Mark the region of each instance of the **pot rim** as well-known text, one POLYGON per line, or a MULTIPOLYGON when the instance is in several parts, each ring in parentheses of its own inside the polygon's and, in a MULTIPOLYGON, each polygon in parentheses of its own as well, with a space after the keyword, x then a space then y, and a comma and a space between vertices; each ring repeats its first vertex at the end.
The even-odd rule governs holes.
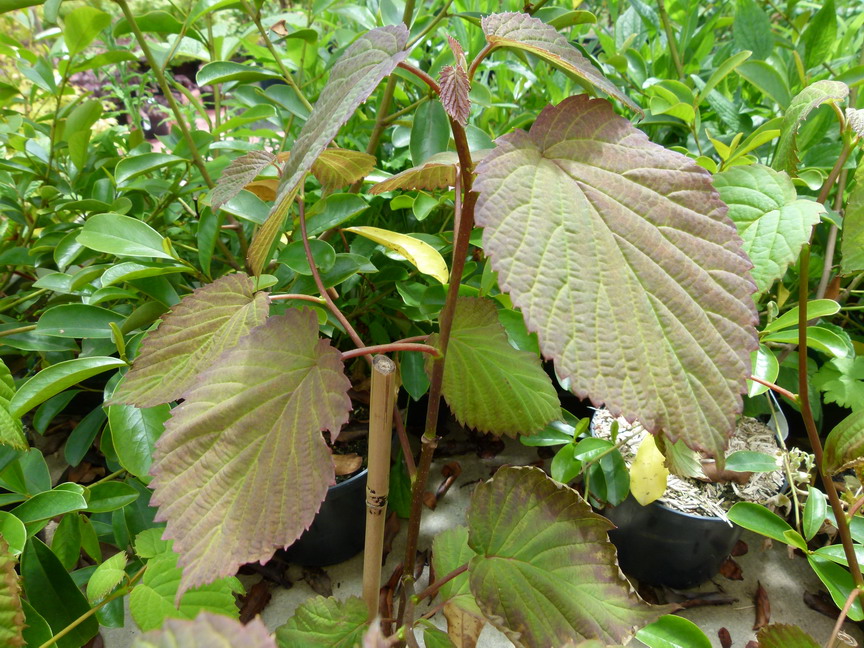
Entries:
POLYGON ((331 491, 336 491, 343 488, 346 488, 362 478, 365 478, 368 472, 368 467, 361 470, 344 481, 343 482, 334 484, 328 487, 328 493, 331 491))

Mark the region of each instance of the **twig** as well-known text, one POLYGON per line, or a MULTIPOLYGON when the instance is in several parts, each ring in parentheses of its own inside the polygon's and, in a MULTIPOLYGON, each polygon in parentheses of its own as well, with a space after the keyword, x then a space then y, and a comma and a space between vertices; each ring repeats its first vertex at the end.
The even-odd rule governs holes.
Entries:
POLYGON ((410 343, 388 343, 390 344, 375 345, 366 347, 362 347, 341 353, 343 361, 357 357, 372 355, 378 353, 389 353, 401 351, 418 351, 439 357, 440 353, 437 348, 426 344, 410 343))
POLYGON ((788 398, 794 402, 797 402, 797 395, 773 383, 751 375, 749 379, 762 385, 767 387, 773 391, 788 398))

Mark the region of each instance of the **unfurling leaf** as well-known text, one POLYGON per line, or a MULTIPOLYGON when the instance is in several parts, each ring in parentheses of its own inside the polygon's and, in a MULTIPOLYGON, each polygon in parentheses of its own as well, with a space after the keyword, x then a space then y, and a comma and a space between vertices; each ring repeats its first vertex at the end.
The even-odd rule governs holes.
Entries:
POLYGON ((11 648, 25 645, 22 634, 25 622, 20 597, 20 588, 15 567, 16 562, 4 538, 0 534, 0 646, 11 648))
POLYGON ((662 429, 670 442, 681 438, 693 449, 706 451, 721 460, 750 374, 750 351, 757 347, 751 265, 707 173, 684 156, 653 144, 627 121, 615 115, 608 102, 574 95, 555 107, 546 107, 528 133, 517 131, 498 139, 496 148, 478 166, 476 220, 484 228, 483 247, 499 275, 499 285, 522 311, 528 329, 537 332, 542 353, 554 359, 558 376, 571 380, 571 391, 630 419, 637 419, 652 432, 662 429))
POLYGON ((408 235, 379 228, 367 226, 345 227, 345 231, 353 232, 382 245, 400 254, 420 271, 433 277, 443 284, 447 283, 449 274, 446 262, 439 252, 426 242, 408 235))
POLYGON ((801 248, 809 240, 812 229, 826 211, 824 205, 813 200, 799 199, 793 183, 787 174, 762 165, 736 166, 715 175, 714 184, 723 200, 729 208, 728 216, 734 221, 743 240, 743 248, 754 264, 752 275, 760 292, 766 291, 775 281, 783 276, 788 266, 797 259, 801 248))
POLYGON ((374 185, 369 191, 370 194, 377 194, 398 189, 409 190, 426 190, 445 189, 455 185, 456 171, 459 164, 458 156, 455 152, 445 151, 432 156, 419 166, 410 168, 374 185))
POLYGON ((241 337, 266 320, 269 308, 266 292, 254 293, 254 282, 246 275, 239 273, 226 276, 196 290, 182 299, 162 321, 158 329, 145 339, 139 355, 117 389, 111 402, 133 404, 139 407, 150 407, 177 399, 192 385, 197 375, 212 364, 222 352, 234 346, 241 337))
POLYGON ((365 178, 374 168, 376 161, 375 157, 366 153, 346 149, 330 148, 324 150, 312 165, 311 170, 313 174, 325 190, 332 191, 365 178))
POLYGON ((105 561, 96 568, 87 584, 87 598, 91 605, 97 603, 106 597, 126 576, 125 569, 127 562, 127 558, 125 552, 121 551, 105 561))
POLYGON ((294 615, 282 626, 276 630, 276 637, 279 648, 295 648, 301 646, 308 648, 355 648, 361 641, 369 621, 367 607, 361 598, 351 597, 343 601, 319 596, 305 602, 297 608, 294 615))
POLYGON ((760 648, 820 648, 820 644, 817 642, 798 626, 781 624, 773 624, 761 628, 757 636, 760 648))
POLYGON ((276 643, 259 616, 245 625, 234 619, 202 611, 194 620, 176 619, 168 619, 161 629, 151 631, 136 639, 132 648, 211 648, 217 646, 242 646, 246 648, 276 648, 276 643))
POLYGON ((846 99, 849 93, 849 87, 843 82, 827 80, 821 80, 810 85, 793 98, 784 115, 781 127, 782 132, 773 161, 773 168, 783 170, 796 177, 798 160, 797 151, 797 133, 799 128, 813 110, 823 104, 830 103, 838 103, 846 99))
POLYGON ((850 468, 864 464, 864 411, 857 411, 847 417, 831 430, 825 442, 822 470, 828 474, 834 474, 850 468))
POLYGON ((669 607, 650 606, 637 595, 618 568, 615 549, 606 534, 613 526, 607 519, 593 512, 576 491, 549 479, 539 468, 501 468, 492 479, 478 486, 473 494, 467 515, 470 545, 476 554, 469 563, 470 587, 484 615, 519 647, 542 646, 560 646, 571 640, 599 639, 607 644, 625 644, 636 630, 670 611, 669 607))
POLYGON ((641 114, 642 110, 614 85, 553 27, 536 18, 524 13, 498 13, 484 17, 480 22, 487 40, 491 45, 521 49, 538 56, 619 100, 633 110, 641 114))
POLYGON ((860 137, 864 137, 864 108, 860 109, 849 107, 846 108, 845 115, 847 124, 852 130, 856 134, 860 137))
POLYGON ((656 445, 653 435, 646 435, 639 447, 630 469, 630 491, 634 498, 644 507, 663 496, 666 489, 669 472, 665 464, 665 458, 656 445))
POLYGON ((440 86, 440 99, 448 115, 455 121, 464 126, 467 122, 470 110, 470 81, 466 71, 460 66, 444 66, 441 70, 438 81, 440 86))
POLYGON ((266 167, 276 160, 276 155, 266 151, 252 151, 233 160, 225 169, 216 186, 211 192, 211 208, 214 212, 234 197, 266 167))
MULTIPOLYGON (((533 434, 560 415, 560 403, 549 376, 543 370, 536 354, 518 350, 509 343, 506 331, 499 321, 495 304, 490 300, 466 297, 457 300, 444 370, 442 392, 449 407, 461 424, 474 428, 481 432, 512 436, 533 434)), ((435 347, 439 339, 434 333, 427 341, 435 347)))
POLYGON ((173 412, 157 445, 152 469, 154 494, 151 502, 160 508, 156 519, 168 521, 165 538, 173 538, 184 571, 180 591, 234 573, 242 563, 268 560, 276 548, 291 545, 311 523, 334 479, 333 460, 321 431, 329 431, 334 439, 352 408, 347 394, 350 384, 343 371, 341 356, 327 341, 318 338, 317 316, 310 310, 292 310, 254 329, 201 374, 173 412))

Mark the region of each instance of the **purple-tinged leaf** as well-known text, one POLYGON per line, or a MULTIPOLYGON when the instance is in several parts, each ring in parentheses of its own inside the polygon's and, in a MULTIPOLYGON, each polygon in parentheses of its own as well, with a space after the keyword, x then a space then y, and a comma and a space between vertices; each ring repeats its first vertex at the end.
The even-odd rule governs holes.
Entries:
POLYGON ((468 119, 471 105, 469 96, 470 88, 470 81, 464 68, 457 66, 446 66, 441 69, 438 80, 440 88, 440 98, 446 112, 454 121, 464 126, 468 119))
POLYGON ((642 115, 642 110, 596 68, 553 27, 527 14, 510 12, 489 15, 483 18, 480 23, 490 45, 521 49, 541 57, 556 66, 572 74, 625 104, 633 110, 642 115))
POLYGON ((217 646, 242 646, 246 648, 276 648, 276 643, 259 616, 244 625, 240 621, 208 612, 202 612, 194 620, 176 619, 168 619, 161 629, 151 631, 136 639, 132 648, 211 648, 217 646))
POLYGON ((0 646, 11 648, 25 645, 22 634, 24 628, 25 620, 20 597, 20 588, 17 574, 15 569, 16 561, 10 551, 8 545, 0 534, 0 646))
POLYGON ((781 624, 773 624, 761 628, 757 636, 760 648, 820 648, 820 644, 798 626, 781 624))
POLYGON ((266 151, 252 151, 233 160, 225 169, 217 184, 211 192, 211 207, 214 212, 234 197, 266 167, 276 160, 276 155, 266 151))
POLYGON ((864 108, 859 109, 847 107, 845 113, 846 120, 849 127, 860 137, 864 138, 864 108))
POLYGON ((609 103, 580 95, 543 110, 529 133, 517 131, 498 139, 496 149, 478 165, 476 221, 484 227, 483 246, 499 276, 499 283, 522 311, 529 331, 537 331, 542 354, 555 360, 557 375, 570 379, 573 392, 643 425, 654 433, 662 429, 671 443, 680 438, 690 446, 721 458, 741 405, 750 369, 750 351, 757 347, 751 264, 741 250, 742 243, 707 173, 685 157, 652 143, 627 121, 615 115, 609 103))
POLYGON ((421 165, 408 169, 374 185, 368 192, 373 195, 398 189, 407 190, 427 190, 446 189, 455 185, 456 171, 459 163, 458 156, 455 152, 445 151, 431 156, 421 165))
POLYGON ((454 56, 457 66, 466 69, 468 67, 464 50, 458 40, 449 35, 447 37, 450 48, 454 56))
POLYGON ((864 464, 864 409, 852 413, 831 430, 825 442, 822 471, 832 475, 864 464))
POLYGON ((271 211, 263 225, 257 230, 247 251, 246 259, 247 267, 256 277, 260 275, 270 258, 273 246, 282 231, 285 219, 300 188, 298 183, 279 204, 279 208, 271 211))
POLYGON ((294 615, 282 626, 276 630, 276 637, 279 648, 295 648, 301 646, 311 648, 354 648, 361 642, 369 622, 367 607, 361 598, 351 597, 343 601, 319 596, 308 600, 297 608, 294 615))
POLYGON ((374 168, 376 161, 375 157, 366 153, 346 149, 330 148, 324 150, 312 164, 311 171, 326 191, 332 191, 365 178, 374 168))
POLYGON ((272 213, 284 208, 282 203, 288 199, 295 187, 302 182, 312 165, 342 126, 362 103, 370 96, 382 79, 390 74, 399 62, 407 58, 408 52, 404 50, 408 37, 408 29, 402 23, 375 29, 363 35, 348 47, 333 67, 328 80, 291 150, 291 154, 282 173, 277 200, 272 213))
POLYGON ((197 375, 212 364, 222 352, 234 346, 241 337, 266 320, 270 308, 266 293, 254 293, 254 283, 246 274, 238 273, 225 276, 196 290, 182 299, 163 319, 157 330, 149 334, 143 344, 139 355, 117 389, 110 403, 131 404, 141 408, 150 407, 175 400, 191 387, 197 375))
POLYGON ((500 469, 492 479, 478 486, 473 494, 467 515, 470 547, 476 554, 469 562, 469 585, 483 614, 518 647, 539 646, 560 646, 571 640, 599 639, 607 644, 625 644, 636 630, 670 611, 669 607, 651 606, 641 600, 618 568, 615 549, 608 539, 607 532, 614 527, 606 518, 594 513, 577 492, 548 478, 542 470, 530 467, 500 469))
POLYGON ((800 126, 814 109, 825 103, 838 103, 846 99, 849 93, 849 87, 843 82, 827 80, 820 80, 805 88, 793 98, 784 115, 781 127, 781 135, 773 161, 773 168, 780 170, 784 170, 792 176, 797 176, 797 167, 799 160, 797 154, 797 134, 800 126))
MULTIPOLYGON (((543 369, 536 354, 516 349, 509 343, 506 331, 499 321, 496 307, 491 300, 466 297, 457 300, 443 377, 442 392, 449 407, 460 423, 484 433, 503 434, 514 437, 520 434, 531 435, 560 416, 560 404, 552 382, 543 369)), ((438 343, 438 334, 432 334, 427 343, 434 346, 438 343)))
POLYGON ((276 548, 289 546, 309 527, 335 477, 331 453, 321 433, 327 429, 333 439, 347 419, 351 406, 340 353, 318 337, 317 316, 310 310, 292 310, 254 329, 201 374, 173 412, 157 445, 152 469, 154 494, 151 503, 160 507, 156 519, 168 521, 165 538, 174 538, 184 575, 178 595, 187 589, 233 573, 244 563, 269 560, 276 548))

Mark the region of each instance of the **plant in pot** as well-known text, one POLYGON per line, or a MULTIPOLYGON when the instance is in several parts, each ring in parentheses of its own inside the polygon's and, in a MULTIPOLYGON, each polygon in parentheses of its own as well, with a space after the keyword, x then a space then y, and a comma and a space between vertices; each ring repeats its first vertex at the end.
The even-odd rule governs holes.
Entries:
MULTIPOLYGON (((195 203, 205 217, 196 242, 218 245, 227 262, 241 252, 243 268, 216 278, 199 269, 192 292, 177 300, 135 353, 122 330, 110 339, 115 348, 50 364, 21 386, 5 383, 3 410, 13 422, 80 379, 132 365, 109 398, 110 406, 166 415, 149 473, 164 530, 145 530, 87 574, 93 597, 70 623, 52 616, 47 643, 83 644, 96 632, 92 617, 130 593, 130 606, 164 591, 159 581, 168 572, 175 586, 168 598, 194 617, 189 597, 209 587, 230 597, 235 569, 294 542, 311 522, 334 478, 333 459, 323 434, 335 438, 349 417, 347 365, 370 362, 370 479, 364 600, 311 599, 276 634, 282 646, 412 643, 421 630, 429 642, 450 640, 418 619, 417 605, 440 592, 460 621, 466 614, 497 626, 520 646, 621 644, 641 628, 639 637, 701 633, 640 600, 618 570, 606 522, 577 493, 534 468, 505 468, 474 492, 466 526, 450 529, 435 540, 436 581, 418 593, 414 573, 423 496, 435 448, 441 397, 465 425, 512 436, 534 432, 561 415, 554 390, 536 355, 511 346, 501 312, 520 309, 524 331, 537 331, 539 348, 574 391, 642 423, 671 444, 679 439, 722 462, 757 342, 750 265, 709 174, 685 156, 653 143, 604 100, 573 93, 585 84, 638 111, 632 101, 550 24, 559 14, 492 13, 441 48, 442 69, 427 72, 411 52, 443 22, 448 6, 410 31, 415 5, 406 3, 402 22, 336 40, 346 46, 321 67, 327 81, 312 106, 263 28, 258 6, 242 3, 294 98, 283 103, 304 116, 287 158, 277 149, 215 159, 223 168, 207 204, 195 203), (411 352, 428 356, 429 405, 415 474, 399 605, 390 629, 376 621, 380 575, 380 523, 386 502, 391 420, 407 449, 398 416, 394 418, 395 366, 384 354, 397 354, 406 375, 411 352), (440 233, 395 231, 367 213, 374 225, 342 227, 356 212, 336 210, 333 187, 361 181, 371 170, 395 100, 403 102, 399 117, 416 111, 416 166, 387 180, 377 191, 454 192, 439 205, 440 233), (504 122, 493 150, 480 159, 477 149, 488 148, 469 92, 484 61, 508 54, 544 60, 561 70, 544 78, 557 101, 530 115, 528 133, 504 122), (253 183, 271 187, 272 204, 256 226, 231 222, 224 240, 217 215, 253 183), (405 266, 424 296, 439 298, 440 314, 417 296, 417 286, 374 275, 385 258, 405 266), (347 133, 339 143, 365 144, 366 152, 329 146, 346 122, 371 126, 367 142, 347 133), (364 320, 356 312, 378 297, 402 337, 390 336, 382 316, 364 320), (412 324, 388 311, 387 296, 404 298, 412 324), (429 140, 448 150, 452 134, 456 154, 432 159, 429 140), (354 280, 335 295, 332 286, 347 268, 354 280), (376 103, 364 104, 389 75, 376 103)), ((74 224, 75 241, 92 250, 145 238, 151 256, 187 268, 186 251, 141 221, 97 214, 74 224)), ((210 186, 209 139, 190 131, 178 110, 177 159, 131 158, 138 164, 179 165, 210 186)), ((31 539, 22 564, 26 596, 37 600, 38 564, 49 564, 51 552, 31 539)), ((216 84, 258 79, 259 72, 214 60, 198 76, 216 84)), ((168 624, 163 633, 233 634, 236 627, 200 616, 196 622, 168 624)), ((119 0, 125 21, 160 77, 137 17, 119 0)), ((188 206, 182 178, 173 185, 165 204, 188 206)), ((509 82, 505 65, 483 76, 488 84, 509 82)), ((72 597, 77 587, 62 568, 67 593, 72 597)), ((256 641, 273 643, 256 625, 256 641)), ((14 559, 4 555, 4 576, 14 559)))

